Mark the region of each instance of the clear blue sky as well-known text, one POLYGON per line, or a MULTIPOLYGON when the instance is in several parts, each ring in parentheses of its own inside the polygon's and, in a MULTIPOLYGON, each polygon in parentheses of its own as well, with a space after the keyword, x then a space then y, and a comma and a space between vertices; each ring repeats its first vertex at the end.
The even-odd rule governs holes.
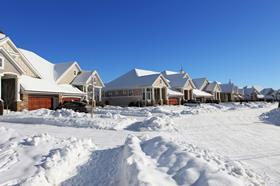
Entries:
POLYGON ((200 77, 207 77, 211 80, 226 82, 230 79, 241 86, 256 84, 265 87, 271 87, 280 88, 280 1, 262 0, 166 0, 106 0, 92 1, 86 0, 82 1, 28 0, 5 0, 1 2, 0 21, 0 27, 18 46, 35 52, 54 63, 77 60, 84 69, 97 69, 106 82, 111 80, 135 67, 160 71, 166 69, 179 70, 181 63, 184 68, 193 78, 200 77))

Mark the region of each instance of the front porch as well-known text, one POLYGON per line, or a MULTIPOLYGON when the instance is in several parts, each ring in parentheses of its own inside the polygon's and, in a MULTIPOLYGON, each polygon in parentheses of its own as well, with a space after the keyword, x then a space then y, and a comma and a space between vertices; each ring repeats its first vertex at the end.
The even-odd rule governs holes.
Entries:
POLYGON ((0 99, 2 103, 1 106, 1 111, 4 109, 14 111, 18 111, 23 109, 22 106, 22 102, 20 92, 20 79, 18 75, 17 74, 9 73, 5 73, 0 75, 0 89, 1 87, 0 94, 0 99))
POLYGON ((151 88, 146 88, 142 89, 142 94, 143 102, 144 100, 146 106, 150 105, 154 106, 155 105, 159 105, 168 104, 167 89, 166 87, 149 87, 151 88))

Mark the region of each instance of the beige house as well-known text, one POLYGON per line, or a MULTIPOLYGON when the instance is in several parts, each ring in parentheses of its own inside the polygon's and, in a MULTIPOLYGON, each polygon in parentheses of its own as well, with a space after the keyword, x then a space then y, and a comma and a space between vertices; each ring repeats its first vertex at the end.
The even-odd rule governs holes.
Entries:
POLYGON ((113 105, 125 106, 132 105, 130 106, 145 105, 157 105, 168 104, 168 93, 167 93, 169 86, 168 80, 164 76, 158 72, 151 71, 147 70, 137 69, 133 69, 127 73, 106 84, 104 91, 104 96, 103 100, 106 104, 113 105))
POLYGON ((240 101, 244 99, 244 89, 240 89, 235 85, 231 82, 224 84, 220 84, 221 90, 222 90, 221 95, 221 101, 224 102, 231 102, 240 101))
POLYGON ((67 76, 67 73, 62 73, 61 76, 62 82, 56 83, 59 72, 55 71, 54 64, 51 63, 34 53, 29 51, 17 48, 10 38, 4 34, 0 33, 0 92, 1 108, 17 111, 18 110, 27 109, 31 110, 41 108, 54 108, 66 98, 74 98, 81 99, 86 95, 82 91, 66 83, 63 83, 64 75, 67 76))
POLYGON ((196 89, 199 91, 195 91, 195 93, 194 97, 198 98, 196 99, 202 102, 215 101, 221 101, 221 88, 218 82, 214 81, 215 82, 210 82, 206 79, 208 78, 196 78, 198 79, 193 79, 193 82, 196 87, 196 89))
MULTIPOLYGON (((163 71, 162 73, 165 78, 169 81, 170 86, 173 91, 176 91, 182 93, 182 97, 180 97, 178 93, 176 94, 178 95, 177 98, 173 98, 178 100, 178 104, 181 104, 181 98, 182 100, 184 102, 189 100, 193 100, 193 89, 195 89, 195 86, 191 79, 189 75, 183 71, 178 72, 168 71, 163 71)), ((169 100, 173 99, 171 97, 170 96, 169 100)), ((176 103, 175 101, 171 100, 176 103)), ((175 93, 174 94, 175 96, 175 93)))
POLYGON ((80 71, 77 76, 71 83, 74 86, 78 88, 82 91, 86 93, 86 95, 85 100, 88 102, 92 102, 92 100, 94 104, 100 104, 102 101, 102 88, 104 88, 104 84, 97 71, 80 71))

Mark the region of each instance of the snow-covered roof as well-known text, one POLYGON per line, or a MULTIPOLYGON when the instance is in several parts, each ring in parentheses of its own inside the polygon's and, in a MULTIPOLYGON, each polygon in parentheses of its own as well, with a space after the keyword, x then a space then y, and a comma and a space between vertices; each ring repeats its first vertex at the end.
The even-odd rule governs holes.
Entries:
POLYGON ((207 78, 195 78, 197 79, 192 79, 193 82, 197 89, 201 90, 205 87, 202 86, 204 85, 207 80, 208 82, 207 78))
POLYGON ((250 88, 246 86, 247 87, 242 88, 244 89, 244 94, 248 96, 252 95, 253 93, 260 94, 260 91, 259 93, 258 89, 255 88, 255 86, 250 87, 250 88))
POLYGON ((55 74, 54 69, 54 64, 51 63, 45 59, 41 57, 35 53, 34 52, 23 49, 19 49, 21 52, 27 59, 36 70, 40 73, 41 77, 50 81, 54 81, 55 74))
POLYGON ((204 90, 210 92, 216 91, 215 90, 215 88, 220 85, 218 83, 214 81, 214 82, 209 83, 204 90))
POLYGON ((186 74, 177 73, 175 74, 171 74, 167 75, 166 73, 163 73, 163 76, 170 81, 169 82, 169 83, 172 88, 180 88, 184 87, 189 80, 188 76, 186 76, 186 74))
POLYGON ((67 62, 65 63, 59 63, 54 65, 54 72, 55 72, 54 76, 55 80, 59 79, 67 70, 68 69, 74 64, 77 62, 67 62))
POLYGON ((22 75, 20 80, 22 88, 27 91, 42 92, 61 93, 78 94, 83 95, 84 93, 71 85, 58 85, 55 81, 55 68, 54 70, 55 65, 43 58, 33 52, 22 49, 20 49, 20 50, 24 56, 25 56, 35 69, 39 72, 42 77, 41 79, 37 78, 29 77, 31 76, 22 75))
POLYGON ((220 87, 221 87, 221 91, 224 93, 237 93, 235 92, 237 87, 232 83, 228 83, 226 84, 221 84, 220 87))
POLYGON ((264 95, 269 95, 277 93, 276 92, 274 89, 270 88, 266 88, 260 91, 260 93, 264 95))
POLYGON ((80 90, 76 88, 71 85, 67 84, 57 84, 46 79, 41 79, 30 77, 31 76, 22 75, 20 81, 22 87, 25 91, 36 92, 40 92, 57 93, 72 94, 79 95, 83 95, 86 94, 80 91, 80 90))
POLYGON ((167 89, 167 93, 168 97, 182 97, 185 95, 183 93, 169 89, 167 89))
POLYGON ((76 76, 76 77, 71 84, 76 85, 85 85, 89 79, 93 75, 94 71, 81 71, 81 73, 76 76))
POLYGON ((208 93, 197 89, 193 89, 193 93, 194 97, 199 97, 197 98, 202 97, 212 97, 214 96, 208 93))
POLYGON ((164 77, 158 72, 151 71, 139 69, 134 69, 130 71, 114 80, 106 84, 105 90, 120 89, 140 88, 145 87, 151 87, 156 80, 161 77, 166 83, 167 85, 168 83, 164 77))

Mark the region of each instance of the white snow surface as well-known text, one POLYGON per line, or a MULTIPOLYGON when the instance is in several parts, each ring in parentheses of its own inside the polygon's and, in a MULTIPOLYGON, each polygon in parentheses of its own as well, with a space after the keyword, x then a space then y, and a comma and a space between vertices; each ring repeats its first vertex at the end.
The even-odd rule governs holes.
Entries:
POLYGON ((118 186, 135 185, 241 185, 249 186, 279 185, 280 169, 280 153, 279 149, 280 139, 280 129, 275 119, 279 112, 275 104, 259 103, 229 103, 227 104, 203 104, 197 107, 175 106, 146 107, 142 108, 131 107, 131 108, 110 106, 96 109, 93 119, 90 114, 78 113, 68 110, 62 110, 52 111, 44 109, 34 111, 14 112, 0 117, 0 185, 90 185, 114 185, 118 186))

